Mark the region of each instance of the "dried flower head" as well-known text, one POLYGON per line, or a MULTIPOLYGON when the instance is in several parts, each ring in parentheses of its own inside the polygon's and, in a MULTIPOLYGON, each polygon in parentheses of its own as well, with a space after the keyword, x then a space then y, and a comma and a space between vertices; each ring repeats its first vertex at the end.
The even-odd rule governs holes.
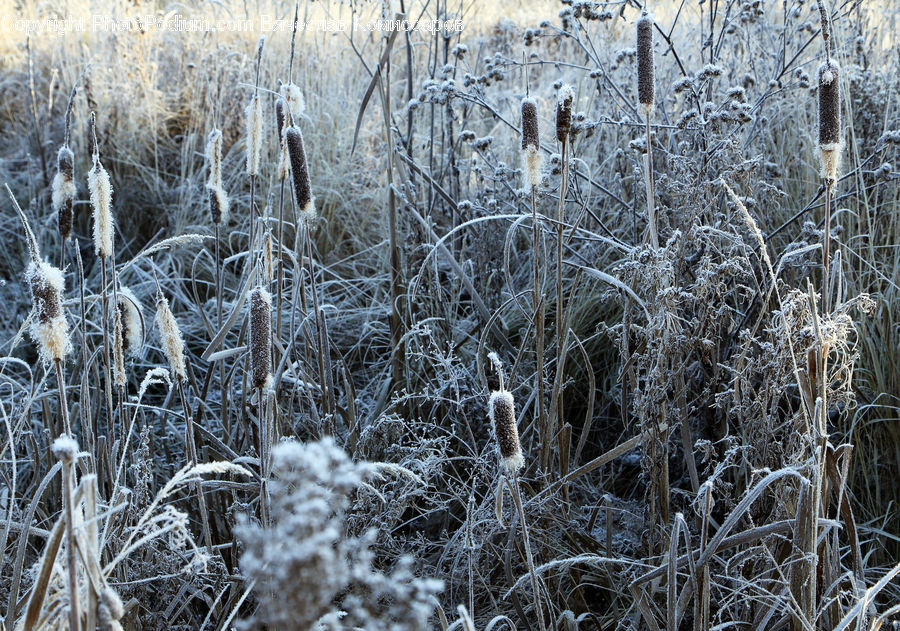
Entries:
POLYGON ((651 110, 654 102, 654 74, 653 43, 653 18, 645 11, 637 23, 637 60, 638 92, 639 102, 647 116, 651 110))
POLYGON ((516 475, 523 466, 524 461, 519 440, 513 395, 509 391, 500 390, 492 393, 489 400, 489 414, 501 458, 501 468, 506 475, 516 475))
POLYGON ((58 155, 58 170, 52 182, 52 207, 57 214, 58 226, 61 237, 65 241, 71 236, 73 221, 73 203, 76 193, 76 189, 74 181, 74 156, 71 150, 65 145, 60 148, 58 155))
POLYGON ((225 224, 228 222, 230 206, 230 202, 228 197, 224 190, 221 186, 207 186, 207 192, 209 196, 209 202, 211 215, 213 223, 217 225, 225 224))
POLYGON ((298 86, 292 83, 282 84, 279 90, 280 95, 286 100, 290 114, 292 124, 298 124, 300 119, 305 111, 305 100, 302 92, 298 86))
POLYGON ((88 185, 93 212, 93 234, 96 254, 103 258, 110 258, 113 253, 113 221, 111 208, 112 190, 109 175, 95 155, 94 164, 88 174, 88 185))
POLYGON ((212 187, 221 186, 222 178, 222 135, 220 130, 214 128, 210 133, 208 137, 205 152, 209 170, 209 174, 207 182, 207 187, 212 187))
POLYGON ((117 593, 109 587, 105 587, 100 593, 97 614, 98 626, 101 631, 122 631, 123 628, 119 622, 124 614, 124 607, 117 593))
POLYGON ((273 282, 275 275, 275 259, 273 238, 271 230, 267 230, 265 236, 262 255, 263 259, 263 269, 264 277, 268 283, 273 282))
POLYGON ((297 205, 307 221, 311 221, 316 217, 315 201, 311 193, 311 185, 302 134, 299 128, 295 126, 291 126, 285 131, 286 143, 290 160, 291 172, 293 177, 294 191, 297 205))
POLYGON ((572 107, 575 95, 572 87, 568 85, 564 85, 560 89, 557 96, 556 125, 556 133, 558 142, 564 142, 568 136, 571 125, 572 115, 572 107))
POLYGON ((521 106, 522 128, 522 160, 526 186, 536 187, 540 185, 541 177, 542 156, 540 152, 539 141, 539 133, 536 102, 531 98, 522 99, 521 106))
POLYGON ((187 381, 186 368, 184 356, 184 344, 180 329, 170 308, 169 303, 161 291, 158 290, 156 300, 156 323, 160 336, 164 353, 169 364, 172 378, 182 383, 187 381))
POLYGON ((262 106, 261 101, 258 95, 254 95, 251 100, 245 111, 247 132, 246 143, 247 154, 246 161, 247 173, 252 176, 258 175, 259 171, 262 140, 262 106))
POLYGON ((841 132, 840 71, 836 62, 829 60, 822 64, 818 70, 818 88, 819 140, 818 145, 822 166, 822 177, 833 182, 836 181, 839 167, 841 148, 841 132))
POLYGON ((73 463, 79 453, 79 447, 77 441, 72 437, 66 434, 62 434, 55 440, 51 446, 51 452, 56 458, 66 463, 73 463))
POLYGON ((139 355, 143 343, 144 331, 144 323, 139 302, 133 292, 128 287, 120 287, 117 293, 118 311, 122 314, 123 328, 123 348, 126 354, 133 357, 139 355))
POLYGON ((266 389, 270 386, 272 381, 271 366, 271 317, 272 299, 270 293, 260 286, 252 291, 250 298, 250 350, 252 381, 253 388, 266 389))
POLYGON ((64 278, 62 272, 45 261, 36 262, 32 261, 26 269, 25 278, 31 292, 33 304, 33 319, 29 331, 32 338, 38 346, 39 354, 43 362, 62 361, 72 348, 62 302, 62 294, 64 290, 64 278))
POLYGON ((823 0, 817 0, 817 4, 820 15, 822 37, 827 47, 828 45, 831 31, 829 15, 823 0))

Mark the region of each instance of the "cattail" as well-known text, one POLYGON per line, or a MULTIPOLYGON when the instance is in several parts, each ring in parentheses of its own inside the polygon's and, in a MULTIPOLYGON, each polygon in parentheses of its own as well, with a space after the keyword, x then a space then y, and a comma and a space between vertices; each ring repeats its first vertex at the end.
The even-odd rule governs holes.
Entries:
POLYGON ((267 389, 272 383, 271 365, 271 327, 270 316, 272 305, 272 299, 270 293, 261 287, 257 287, 250 295, 250 333, 252 385, 258 389, 267 389))
POLYGON ((565 85, 559 90, 557 98, 556 127, 557 140, 561 143, 565 141, 568 136, 571 125, 572 111, 572 107, 574 100, 574 91, 571 86, 565 85))
POLYGON ((540 184, 541 176, 541 167, 542 157, 540 153, 538 120, 536 102, 532 99, 526 98, 521 101, 522 133, 522 140, 521 144, 523 167, 525 175, 526 184, 536 188, 540 184))
POLYGON ((836 181, 840 161, 841 141, 841 132, 840 89, 839 85, 840 71, 836 62, 828 60, 819 67, 818 74, 819 149, 822 165, 822 177, 832 182, 836 181))
POLYGON ((221 186, 207 186, 207 192, 209 196, 209 204, 213 223, 217 225, 225 224, 228 222, 230 206, 230 202, 224 190, 221 186))
POLYGON ((831 32, 829 14, 826 8, 823 0, 817 0, 817 4, 820 15, 822 37, 827 48, 829 41, 831 32))
POLYGON ((79 447, 77 441, 69 435, 63 434, 54 440, 51 446, 51 453, 59 460, 65 463, 70 464, 74 462, 79 452, 79 447))
POLYGON ((113 221, 111 208, 112 190, 109 175, 95 155, 94 164, 88 174, 88 185, 93 212, 93 234, 96 254, 103 258, 110 258, 113 253, 113 221))
POLYGON ((654 99, 654 65, 652 43, 653 45, 653 18, 645 11, 637 23, 637 58, 638 92, 639 101, 646 116, 648 116, 653 107, 654 99))
POLYGON ((205 150, 209 171, 207 186, 212 187, 221 186, 222 180, 222 133, 215 127, 209 134, 205 150))
POLYGON ((254 95, 245 111, 246 118, 247 134, 246 142, 247 150, 246 166, 248 175, 254 176, 259 174, 260 159, 262 139, 262 108, 261 101, 258 95, 254 95))
POLYGON ((97 615, 98 625, 100 631, 122 631, 123 628, 119 622, 124 614, 124 608, 120 598, 116 592, 107 586, 100 593, 97 615))
POLYGON ((289 177, 290 169, 290 160, 287 146, 286 135, 286 131, 288 127, 288 117, 289 115, 287 102, 282 96, 276 100, 275 107, 279 147, 279 155, 278 176, 280 180, 285 180, 289 177))
POLYGON ((142 346, 143 336, 143 322, 139 310, 137 299, 129 289, 122 287, 117 293, 117 304, 112 308, 114 321, 113 356, 114 381, 117 387, 125 387, 126 383, 125 361, 127 357, 138 355, 142 346))
POLYGON ((294 125, 299 124, 299 120, 305 112, 305 100, 302 92, 299 87, 292 83, 281 84, 279 92, 287 103, 291 117, 291 121, 294 125))
POLYGON ((63 145, 58 152, 58 170, 52 182, 52 206, 57 215, 59 232, 64 242, 71 236, 73 222, 73 203, 76 193, 76 189, 74 181, 74 157, 72 152, 67 146, 63 145))
POLYGON ((170 308, 168 301, 158 289, 156 301, 156 322, 162 343, 163 350, 169 364, 172 378, 182 383, 187 382, 186 367, 184 356, 184 344, 180 329, 170 308))
POLYGON ((275 274, 275 259, 273 239, 271 231, 267 229, 265 236, 263 247, 262 257, 264 278, 270 283, 273 282, 275 274))
POLYGON ((280 96, 275 101, 276 126, 279 142, 282 142, 284 131, 288 123, 288 105, 286 99, 280 96))
POLYGON ((504 390, 499 390, 492 393, 489 400, 489 410, 490 418, 501 457, 501 468, 506 475, 515 475, 523 467, 524 461, 519 440, 513 395, 509 392, 504 390))
POLYGON ((44 261, 32 261, 26 269, 25 278, 31 292, 33 304, 33 319, 30 328, 30 335, 37 345, 41 359, 45 363, 62 360, 71 351, 72 347, 62 302, 62 294, 64 290, 64 277, 61 270, 44 261))
POLYGON ((313 220, 316 215, 315 203, 311 193, 311 187, 302 134, 299 128, 291 125, 285 132, 286 142, 289 155, 293 179, 296 202, 298 207, 308 222, 313 220))
POLYGON ((127 378, 125 370, 125 338, 123 317, 124 315, 117 305, 113 310, 114 319, 113 332, 113 375, 114 383, 117 388, 125 388, 127 382, 127 378))

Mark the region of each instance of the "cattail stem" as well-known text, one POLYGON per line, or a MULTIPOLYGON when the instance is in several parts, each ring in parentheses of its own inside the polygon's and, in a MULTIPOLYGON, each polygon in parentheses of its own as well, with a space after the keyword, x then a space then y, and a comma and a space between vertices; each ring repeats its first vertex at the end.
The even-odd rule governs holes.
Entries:
POLYGON ((326 429, 326 433, 330 435, 334 433, 334 420, 332 416, 332 409, 331 401, 332 393, 329 386, 331 378, 326 369, 325 360, 327 351, 324 316, 319 306, 318 291, 314 267, 312 243, 309 224, 305 225, 305 235, 309 260, 310 281, 313 304, 313 309, 315 313, 316 329, 317 357, 320 376, 320 382, 323 393, 322 400, 324 414, 328 419, 326 429))
POLYGON ((541 462, 543 470, 547 470, 549 465, 551 441, 544 401, 543 367, 544 363, 544 303, 541 289, 540 268, 541 236, 536 207, 536 194, 535 187, 531 186, 531 201, 533 220, 533 299, 532 303, 535 323, 536 377, 537 402, 536 407, 541 439, 542 451, 541 462))
POLYGON ((111 364, 111 354, 108 317, 107 270, 107 260, 104 256, 101 260, 101 307, 103 315, 102 320, 102 327, 104 354, 105 390, 107 417, 107 434, 111 443, 113 439, 113 417, 114 413, 113 406, 112 387, 111 364))
POLYGON ((67 402, 66 388, 62 368, 61 360, 54 360, 54 366, 58 385, 59 395, 60 415, 63 421, 63 432, 69 436, 74 436, 72 431, 67 402))
POLYGON ((526 561, 531 579, 540 631, 546 631, 546 626, 543 609, 541 603, 541 594, 538 580, 532 555, 528 528, 526 522, 523 504, 521 499, 519 482, 517 473, 512 479, 510 484, 514 501, 521 526, 523 537, 523 546, 525 550, 526 557, 526 561))
POLYGON ((649 237, 651 246, 656 250, 659 246, 655 208, 655 200, 653 184, 653 172, 650 118, 649 120, 649 112, 646 121, 646 142, 647 144, 645 156, 645 181, 648 212, 649 237))
POLYGON ((76 540, 75 535, 73 498, 74 478, 73 461, 63 458, 63 482, 64 506, 66 517, 66 523, 67 571, 69 587, 69 628, 73 631, 80 631, 80 613, 77 574, 76 540))
POLYGON ((823 243, 823 273, 822 292, 823 310, 826 314, 830 312, 831 306, 831 298, 829 290, 830 237, 831 227, 831 216, 832 192, 833 182, 830 180, 825 180, 825 217, 823 243))
MULTIPOLYGON (((183 409, 186 426, 186 437, 188 456, 191 465, 195 465, 199 464, 199 459, 194 430, 192 417, 189 405, 184 389, 184 384, 180 379, 176 379, 178 389, 183 409)), ((201 520, 204 539, 209 553, 212 554, 213 549, 206 502, 201 483, 192 483, 192 490, 197 493, 200 507, 201 520)))
POLYGON ((282 330, 282 323, 284 276, 283 256, 284 230, 284 194, 285 180, 281 179, 279 190, 278 233, 277 270, 276 305, 276 322, 275 331, 276 339, 281 340, 282 330))

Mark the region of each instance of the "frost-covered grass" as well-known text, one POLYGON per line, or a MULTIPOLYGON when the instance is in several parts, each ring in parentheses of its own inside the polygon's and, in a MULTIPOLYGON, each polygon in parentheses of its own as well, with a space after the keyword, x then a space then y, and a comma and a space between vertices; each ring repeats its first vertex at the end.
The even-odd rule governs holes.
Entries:
MULTIPOLYGON (((900 418, 900 256, 898 75, 900 60, 891 46, 900 5, 822 2, 832 21, 828 57, 839 66, 841 167, 831 188, 823 181, 816 92, 826 52, 817 2, 653 3, 653 98, 638 97, 635 3, 521 2, 501 15, 492 2, 403 4, 409 16, 462 18, 463 33, 297 32, 258 33, 97 33, 0 41, 0 178, 3 188, 0 229, 0 616, 6 628, 138 629, 694 629, 885 629, 898 614, 900 418), (74 155, 73 236, 63 244, 54 210, 66 203, 64 142, 74 155), (571 128, 560 141, 555 108, 572 89, 571 128), (831 208, 829 280, 823 279, 825 204, 831 208), (522 113, 534 104, 538 118, 523 144, 522 113), (284 102, 284 135, 275 114, 279 93, 284 102), (490 403, 504 407, 492 426, 490 403), (97 184, 100 163, 111 181, 97 184)), ((299 5, 300 19, 371 20, 381 5, 329 2, 299 5)), ((199 15, 245 16, 245 5, 228 1, 197 9, 199 15)), ((0 11, 48 17, 47 6, 0 2, 0 11)), ((267 3, 257 10, 290 21, 295 7, 267 3)))

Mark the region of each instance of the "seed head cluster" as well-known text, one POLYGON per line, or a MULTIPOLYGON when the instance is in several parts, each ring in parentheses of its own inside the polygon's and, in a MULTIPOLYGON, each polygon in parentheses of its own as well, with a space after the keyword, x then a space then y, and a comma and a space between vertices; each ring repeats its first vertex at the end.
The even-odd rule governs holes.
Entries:
POLYGON ((67 240, 71 235, 73 223, 73 204, 76 193, 76 189, 74 181, 74 156, 71 150, 65 145, 60 148, 57 160, 58 170, 52 183, 52 206, 57 215, 58 226, 60 234, 63 240, 67 240))
POLYGON ((521 101, 522 135, 521 143, 523 168, 526 186, 536 187, 540 184, 541 176, 542 157, 539 144, 539 130, 537 112, 537 105, 534 99, 526 98, 521 101))
POLYGON ((36 262, 32 261, 26 269, 25 279, 31 291, 33 306, 33 318, 29 333, 38 347, 41 360, 46 363, 63 360, 72 348, 62 301, 62 296, 64 289, 64 277, 61 270, 44 261, 36 262))
POLYGON ((314 219, 316 215, 314 200, 311 193, 310 179, 302 134, 298 126, 289 126, 285 132, 286 141, 293 179, 294 190, 297 206, 301 211, 308 222, 314 219))
POLYGON ((836 181, 840 162, 841 144, 840 68, 834 60, 828 60, 818 68, 818 114, 819 118, 818 133, 818 145, 822 167, 822 177, 827 180, 836 181))
POLYGON ((654 103, 654 70, 653 47, 653 28, 654 22, 649 13, 644 12, 637 23, 637 43, 636 50, 637 60, 638 100, 644 111, 645 115, 649 115, 654 103))
POLYGON ((262 144, 262 106, 261 101, 258 95, 254 95, 251 100, 245 111, 246 123, 247 128, 246 133, 246 147, 247 151, 246 162, 246 167, 248 175, 254 176, 259 174, 261 150, 262 144))
POLYGON ((565 142, 569 134, 572 118, 572 108, 575 94, 571 86, 565 85, 560 88, 557 97, 556 124, 556 130, 557 140, 561 143, 565 142))
POLYGON ((271 365, 271 319, 272 299, 270 293, 262 287, 258 287, 250 294, 250 335, 252 384, 254 388, 264 390, 269 388, 272 382, 271 365))
MULTIPOLYGON (((209 173, 206 186, 209 200, 211 216, 214 224, 221 225, 228 223, 230 202, 222 184, 222 133, 215 127, 209 134, 205 150, 209 173)), ((249 166, 249 151, 248 153, 248 168, 249 166)))
POLYGON ((299 120, 305 112, 305 100, 302 92, 298 86, 292 83, 282 84, 279 91, 280 95, 284 98, 289 108, 291 123, 295 125, 299 124, 299 120))
POLYGON ((186 367, 184 356, 184 344, 181 332, 176 320, 170 308, 168 301, 162 293, 158 290, 156 300, 156 323, 162 344, 163 351, 169 364, 172 378, 182 383, 187 382, 186 367))
POLYGON ((489 400, 489 415, 501 458, 501 469, 507 475, 516 475, 524 465, 524 461, 519 440, 513 395, 509 391, 499 390, 492 393, 489 400))
POLYGON ((275 109, 279 148, 279 153, 278 176, 281 181, 288 179, 290 172, 290 159, 287 146, 286 133, 288 126, 289 113, 287 101, 283 97, 279 97, 275 103, 275 109))
POLYGON ((88 186, 93 213, 93 234, 96 254, 103 258, 110 258, 113 253, 113 220, 111 207, 112 195, 112 189, 108 172, 96 157, 94 163, 88 174, 88 186))

